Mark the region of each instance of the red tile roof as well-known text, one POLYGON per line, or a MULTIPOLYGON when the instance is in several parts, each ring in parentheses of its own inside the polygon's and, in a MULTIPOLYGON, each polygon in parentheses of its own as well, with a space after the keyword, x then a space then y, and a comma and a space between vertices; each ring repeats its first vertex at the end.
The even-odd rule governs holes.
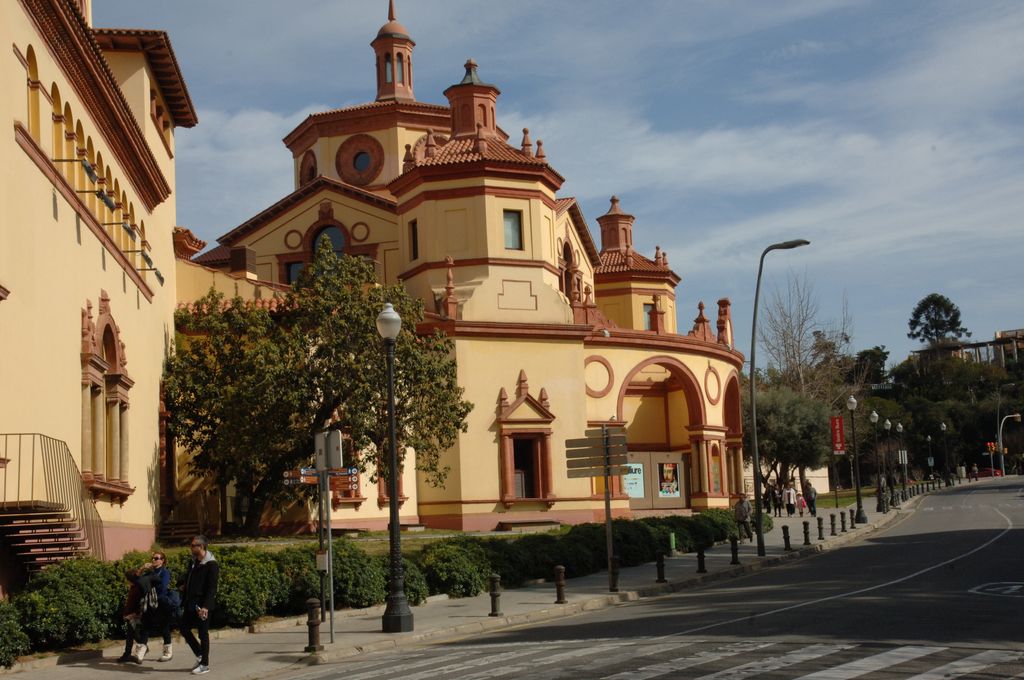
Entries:
POLYGON ((437 147, 433 156, 415 160, 417 166, 428 166, 449 165, 487 160, 493 160, 537 167, 543 167, 547 165, 546 160, 525 154, 520 150, 514 148, 503 141, 493 137, 486 139, 486 148, 483 153, 477 150, 477 139, 473 137, 464 137, 451 140, 444 144, 437 147))
POLYGON ((192 127, 197 124, 198 118, 167 33, 159 30, 116 28, 93 28, 93 36, 103 51, 140 51, 145 53, 151 69, 157 80, 164 99, 168 106, 175 125, 181 127, 192 127))
POLYGON ((601 265, 595 269, 595 275, 626 273, 636 274, 644 278, 658 277, 668 279, 678 284, 679 278, 668 266, 658 264, 637 252, 632 250, 607 250, 600 253, 601 265))
POLYGON ((191 260, 192 262, 207 266, 215 266, 229 263, 230 253, 230 247, 223 245, 218 245, 210 250, 195 256, 191 260))

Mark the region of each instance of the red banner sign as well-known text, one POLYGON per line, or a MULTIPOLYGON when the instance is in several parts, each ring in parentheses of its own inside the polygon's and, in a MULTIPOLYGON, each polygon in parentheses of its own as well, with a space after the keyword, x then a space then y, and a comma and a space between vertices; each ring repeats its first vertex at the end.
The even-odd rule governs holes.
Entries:
POLYGON ((837 455, 841 455, 845 453, 846 449, 845 444, 845 437, 843 420, 843 416, 832 416, 830 419, 833 452, 837 455))

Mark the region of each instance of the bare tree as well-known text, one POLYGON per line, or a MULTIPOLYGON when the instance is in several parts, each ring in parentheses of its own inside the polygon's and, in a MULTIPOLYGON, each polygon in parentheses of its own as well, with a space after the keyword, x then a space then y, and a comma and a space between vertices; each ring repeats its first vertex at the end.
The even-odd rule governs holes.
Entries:
MULTIPOLYGON (((765 381, 768 386, 782 387, 826 405, 831 413, 841 411, 848 395, 861 391, 867 371, 857 368, 855 358, 851 355, 852 321, 844 293, 837 319, 821 319, 818 302, 813 287, 806 277, 789 272, 785 289, 775 288, 765 309, 765 321, 760 329, 759 338, 768 358, 765 381)), ((805 481, 805 468, 799 470, 801 481, 805 481)))

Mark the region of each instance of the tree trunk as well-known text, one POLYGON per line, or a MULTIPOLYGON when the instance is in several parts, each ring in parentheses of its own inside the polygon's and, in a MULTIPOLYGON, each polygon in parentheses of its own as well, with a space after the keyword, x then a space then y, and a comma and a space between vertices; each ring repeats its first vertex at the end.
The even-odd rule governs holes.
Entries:
POLYGON ((223 482, 218 482, 219 506, 219 525, 217 531, 218 534, 223 535, 225 528, 227 525, 227 511, 228 507, 227 494, 227 484, 223 482))

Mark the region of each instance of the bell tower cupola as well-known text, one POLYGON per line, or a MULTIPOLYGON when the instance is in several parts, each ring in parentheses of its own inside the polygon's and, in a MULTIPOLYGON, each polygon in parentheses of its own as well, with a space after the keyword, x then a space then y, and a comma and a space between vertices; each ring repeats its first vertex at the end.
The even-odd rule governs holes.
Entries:
POLYGON ((481 81, 477 73, 477 63, 470 58, 465 64, 465 76, 460 82, 447 88, 444 92, 449 101, 451 112, 451 130, 453 138, 472 136, 479 135, 483 137, 493 137, 497 135, 496 116, 496 100, 501 91, 495 86, 481 81))
POLYGON ((414 100, 412 54, 415 43, 410 37, 406 28, 396 20, 394 0, 389 0, 388 22, 380 28, 376 37, 371 44, 375 53, 377 90, 376 101, 404 100, 409 101, 414 100))
POLYGON ((616 196, 612 196, 610 209, 607 213, 597 218, 601 231, 601 252, 617 250, 624 251, 632 248, 632 230, 635 216, 624 213, 619 206, 619 200, 616 196))

